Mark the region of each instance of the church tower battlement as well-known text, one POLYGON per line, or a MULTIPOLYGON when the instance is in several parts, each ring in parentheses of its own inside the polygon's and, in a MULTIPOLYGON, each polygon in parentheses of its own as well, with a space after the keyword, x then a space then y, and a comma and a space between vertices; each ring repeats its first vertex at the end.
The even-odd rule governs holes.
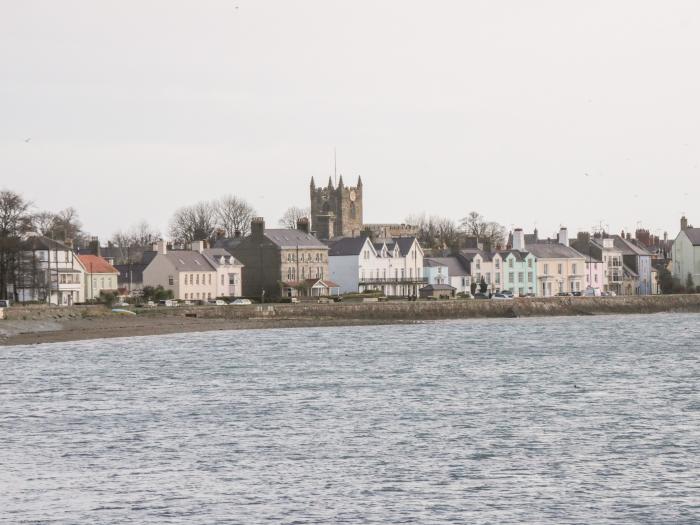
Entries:
POLYGON ((357 185, 353 187, 344 185, 342 174, 338 180, 338 184, 335 188, 330 176, 326 187, 317 187, 312 176, 310 186, 310 203, 312 228, 320 239, 328 240, 334 237, 359 237, 363 226, 363 190, 361 177, 358 177, 357 185))

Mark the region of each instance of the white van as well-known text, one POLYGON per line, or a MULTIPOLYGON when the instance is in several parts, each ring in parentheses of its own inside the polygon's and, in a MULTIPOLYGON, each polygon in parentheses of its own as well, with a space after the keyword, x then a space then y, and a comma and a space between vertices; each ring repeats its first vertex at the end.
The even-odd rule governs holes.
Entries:
POLYGON ((600 289, 598 288, 587 287, 583 293, 583 296, 588 297, 600 297, 602 294, 600 289))

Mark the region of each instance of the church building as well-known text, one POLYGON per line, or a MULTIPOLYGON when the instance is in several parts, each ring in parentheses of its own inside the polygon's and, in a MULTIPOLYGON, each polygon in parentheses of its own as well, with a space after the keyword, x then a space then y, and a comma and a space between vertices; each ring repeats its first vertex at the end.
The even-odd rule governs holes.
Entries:
POLYGON ((355 187, 345 186, 341 175, 336 188, 330 176, 327 187, 316 187, 313 176, 310 185, 310 193, 312 230, 316 232, 318 239, 329 240, 338 237, 359 237, 363 226, 363 190, 360 176, 355 187))

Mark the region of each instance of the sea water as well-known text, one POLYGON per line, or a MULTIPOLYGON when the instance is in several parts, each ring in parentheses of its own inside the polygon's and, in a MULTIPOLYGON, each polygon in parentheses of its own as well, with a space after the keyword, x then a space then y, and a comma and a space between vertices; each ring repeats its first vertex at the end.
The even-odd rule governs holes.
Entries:
POLYGON ((663 315, 454 321, 414 325, 215 332, 0 348, 0 521, 10 523, 495 523, 700 523, 700 315, 663 315))

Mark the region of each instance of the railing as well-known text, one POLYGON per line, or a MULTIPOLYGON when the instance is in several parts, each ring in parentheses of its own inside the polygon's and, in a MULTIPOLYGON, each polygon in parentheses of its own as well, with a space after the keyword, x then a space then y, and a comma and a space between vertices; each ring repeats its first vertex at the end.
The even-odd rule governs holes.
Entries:
POLYGON ((428 278, 420 277, 409 277, 399 278, 388 277, 384 278, 360 278, 359 281, 360 284, 428 284, 428 278))

